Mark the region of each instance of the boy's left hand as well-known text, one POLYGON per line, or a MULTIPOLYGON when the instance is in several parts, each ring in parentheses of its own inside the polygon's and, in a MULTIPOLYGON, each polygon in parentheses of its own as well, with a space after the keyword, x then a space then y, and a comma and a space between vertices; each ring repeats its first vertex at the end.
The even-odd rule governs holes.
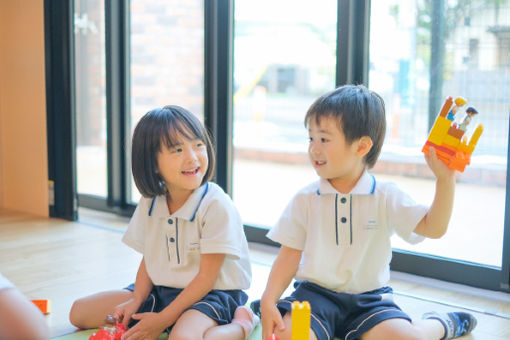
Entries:
POLYGON ((165 330, 166 326, 161 321, 158 313, 147 312, 149 313, 143 313, 133 314, 131 318, 139 321, 135 326, 131 328, 122 336, 121 340, 134 340, 141 339, 145 340, 150 339, 157 339, 160 334, 165 330))
POLYGON ((429 153, 425 155, 425 159, 428 165, 438 180, 441 179, 454 179, 456 171, 450 168, 438 158, 435 148, 429 146, 429 153))

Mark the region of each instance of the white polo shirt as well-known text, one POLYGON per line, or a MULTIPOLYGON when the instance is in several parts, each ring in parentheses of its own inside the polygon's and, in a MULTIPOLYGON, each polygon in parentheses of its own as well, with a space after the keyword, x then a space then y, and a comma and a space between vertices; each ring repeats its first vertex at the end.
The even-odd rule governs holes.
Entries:
POLYGON ((427 212, 429 207, 416 204, 410 197, 391 183, 376 182, 375 178, 366 171, 349 194, 343 194, 335 190, 327 180, 322 179, 300 190, 293 198, 285 210, 274 228, 270 230, 267 237, 285 246, 303 251, 302 258, 296 276, 296 280, 306 280, 337 292, 360 293, 380 288, 388 284, 390 271, 389 266, 392 255, 390 237, 394 232, 410 243, 418 243, 425 238, 412 232, 427 212))
POLYGON ((243 228, 243 224, 239 214, 229 196, 215 183, 209 182, 195 190, 182 207, 173 214, 169 213, 165 196, 161 195, 154 198, 146 198, 142 197, 131 219, 122 241, 135 250, 143 254, 148 273, 154 285, 158 285, 184 289, 198 273, 201 254, 221 253, 226 255, 223 265, 213 288, 221 290, 240 289, 248 289, 251 281, 251 269, 248 247, 243 228))

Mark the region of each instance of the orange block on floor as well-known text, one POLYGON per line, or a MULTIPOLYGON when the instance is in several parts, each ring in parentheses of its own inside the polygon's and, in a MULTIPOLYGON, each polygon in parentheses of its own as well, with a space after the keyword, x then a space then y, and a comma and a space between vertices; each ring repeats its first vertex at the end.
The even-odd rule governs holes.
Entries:
POLYGON ((44 299, 42 300, 31 300, 41 311, 44 314, 49 314, 51 311, 51 301, 49 300, 44 299))

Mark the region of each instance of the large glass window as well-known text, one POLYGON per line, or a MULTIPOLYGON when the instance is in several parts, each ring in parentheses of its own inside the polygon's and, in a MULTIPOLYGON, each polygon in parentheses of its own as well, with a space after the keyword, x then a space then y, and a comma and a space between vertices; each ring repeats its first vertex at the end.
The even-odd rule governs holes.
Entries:
POLYGON ((235 16, 234 25, 234 126, 233 198, 247 224, 269 226, 274 224, 292 195, 302 186, 315 179, 315 174, 307 159, 308 135, 303 123, 306 111, 316 97, 335 86, 337 1, 333 0, 322 0, 313 2, 235 0, 234 5, 235 16))
POLYGON ((98 0, 75 0, 74 28, 75 46, 76 129, 77 186, 78 193, 106 197, 107 193, 106 128, 106 93, 105 36, 104 1, 98 0))
MULTIPOLYGON (((130 9, 131 21, 130 25, 131 59, 130 71, 131 75, 131 129, 133 130, 139 118, 152 109, 169 105, 179 105, 189 110, 196 115, 203 121, 204 89, 204 5, 202 0, 161 1, 157 0, 132 0, 130 9)), ((133 182, 131 193, 133 202, 137 202, 140 195, 133 182)))
POLYGON ((500 267, 502 263, 508 135, 510 99, 510 63, 508 57, 510 42, 510 4, 505 1, 452 1, 388 0, 371 2, 370 62, 369 86, 382 95, 386 103, 388 127, 386 140, 380 160, 374 169, 381 179, 394 181, 417 200, 428 205, 433 201, 434 181, 425 163, 421 149, 427 138, 431 123, 447 96, 464 97, 469 102, 457 112, 457 121, 463 118, 466 107, 475 106, 479 113, 472 121, 466 134, 470 135, 478 123, 483 123, 484 131, 474 152, 469 166, 458 176, 453 214, 447 235, 439 240, 427 240, 420 244, 411 246, 394 237, 393 245, 397 248, 500 267), (437 8, 442 3, 445 8, 437 8))

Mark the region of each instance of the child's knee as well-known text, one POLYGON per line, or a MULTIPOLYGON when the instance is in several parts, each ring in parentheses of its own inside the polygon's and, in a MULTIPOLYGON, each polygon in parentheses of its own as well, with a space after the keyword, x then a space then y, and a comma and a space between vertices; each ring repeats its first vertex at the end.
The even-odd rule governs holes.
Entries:
POLYGON ((86 328, 84 327, 83 326, 83 317, 81 312, 83 303, 81 299, 77 299, 79 300, 74 301, 69 314, 69 320, 73 326, 80 328, 86 328))

